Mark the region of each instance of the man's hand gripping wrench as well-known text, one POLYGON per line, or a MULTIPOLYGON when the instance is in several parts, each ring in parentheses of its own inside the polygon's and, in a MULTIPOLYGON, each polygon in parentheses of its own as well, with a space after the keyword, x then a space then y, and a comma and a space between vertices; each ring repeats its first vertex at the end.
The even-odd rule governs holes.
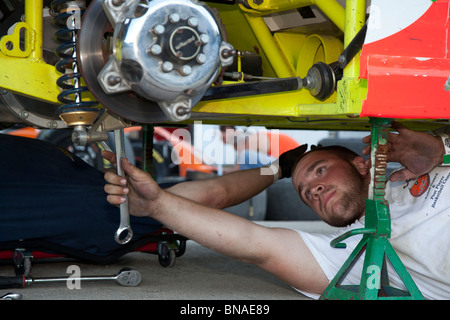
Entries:
MULTIPOLYGON (((126 244, 132 239, 133 233, 130 225, 128 196, 125 196, 126 199, 125 202, 120 205, 120 224, 115 234, 115 240, 120 244, 126 244)), ((117 170, 117 174, 120 176, 125 177, 125 174, 122 169, 121 165, 121 161, 125 156, 124 129, 114 129, 115 138, 116 154, 117 170)))

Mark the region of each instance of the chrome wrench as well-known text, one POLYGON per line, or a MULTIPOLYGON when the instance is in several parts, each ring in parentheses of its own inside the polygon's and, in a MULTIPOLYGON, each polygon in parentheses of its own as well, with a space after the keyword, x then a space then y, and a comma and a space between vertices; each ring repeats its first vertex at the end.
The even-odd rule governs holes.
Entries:
MULTIPOLYGON (((141 274, 136 270, 128 268, 122 268, 117 274, 108 276, 94 276, 72 277, 50 277, 38 278, 26 277, 22 275, 11 277, 0 277, 0 288, 6 289, 7 288, 22 288, 34 284, 41 284, 72 281, 106 281, 111 280, 116 281, 120 286, 134 287, 139 285, 142 281, 141 274)), ((3 299, 20 299, 22 295, 13 294, 9 294, 0 298, 3 299)))
POLYGON ((42 283, 64 282, 71 281, 96 281, 115 280, 118 284, 122 286, 133 287, 137 286, 141 283, 142 279, 141 275, 138 271, 128 268, 123 268, 117 274, 109 276, 85 276, 77 278, 72 277, 68 278, 64 277, 48 278, 25 278, 25 284, 28 285, 42 283))
POLYGON ((0 300, 20 300, 22 299, 22 295, 18 293, 8 293, 0 297, 0 300))
MULTIPOLYGON (((129 242, 132 238, 133 234, 130 224, 129 211, 128 196, 125 196, 125 202, 120 205, 120 224, 115 234, 115 241, 120 244, 125 244, 129 242)), ((116 152, 117 172, 118 175, 124 177, 125 175, 122 169, 121 165, 121 161, 125 156, 124 129, 114 129, 115 139, 116 152)))

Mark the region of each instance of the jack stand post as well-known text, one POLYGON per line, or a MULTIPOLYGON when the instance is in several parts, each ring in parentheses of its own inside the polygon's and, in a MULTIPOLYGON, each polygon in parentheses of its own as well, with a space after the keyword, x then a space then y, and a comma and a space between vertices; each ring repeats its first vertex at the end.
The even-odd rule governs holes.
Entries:
POLYGON ((389 130, 392 119, 380 118, 371 118, 370 123, 372 127, 371 158, 371 182, 369 188, 369 194, 365 204, 365 228, 351 230, 331 241, 330 245, 335 248, 345 248, 346 244, 341 241, 355 235, 362 235, 362 239, 325 290, 321 297, 322 300, 341 299, 352 299, 371 300, 386 299, 405 300, 424 299, 424 298, 393 248, 389 241, 391 233, 391 223, 388 203, 385 199, 386 169, 389 130), (362 255, 365 251, 363 270, 361 276, 360 285, 342 285, 343 281, 354 265, 362 255), (389 282, 387 270, 387 259, 403 282, 407 291, 402 290, 389 286, 389 282))

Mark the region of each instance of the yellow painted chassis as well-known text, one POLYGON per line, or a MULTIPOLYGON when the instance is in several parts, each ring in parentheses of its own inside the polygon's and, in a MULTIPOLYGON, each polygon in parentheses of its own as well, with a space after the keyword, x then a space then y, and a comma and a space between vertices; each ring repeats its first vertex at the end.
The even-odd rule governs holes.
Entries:
MULTIPOLYGON (((221 20, 227 32, 228 40, 238 51, 255 51, 255 46, 262 59, 263 76, 268 77, 284 78, 297 76, 304 77, 309 69, 315 62, 322 61, 326 63, 337 61, 338 56, 363 25, 366 19, 366 0, 347 0, 345 9, 335 0, 266 0, 258 5, 249 0, 247 6, 210 3, 207 4, 217 9, 221 20), (333 24, 337 31, 332 33, 314 33, 307 27, 271 32, 263 19, 268 15, 310 5, 316 5, 333 24)), ((192 120, 201 120, 206 123, 245 125, 259 125, 271 128, 351 130, 370 130, 368 119, 359 117, 362 102, 367 95, 367 80, 359 78, 359 56, 357 55, 344 70, 343 79, 337 83, 337 91, 325 101, 316 100, 307 90, 300 90, 217 100, 201 101, 192 109, 192 120)), ((58 104, 57 97, 60 91, 56 83, 59 74, 53 65, 46 64, 42 57, 43 19, 42 14, 43 0, 25 0, 25 20, 16 24, 13 34, 3 37, 0 41, 0 88, 9 91, 47 102, 58 104), (24 34, 25 44, 19 45, 20 33, 24 34)), ((434 128, 443 125, 435 120, 420 120, 409 120, 409 126, 418 130, 434 128)))

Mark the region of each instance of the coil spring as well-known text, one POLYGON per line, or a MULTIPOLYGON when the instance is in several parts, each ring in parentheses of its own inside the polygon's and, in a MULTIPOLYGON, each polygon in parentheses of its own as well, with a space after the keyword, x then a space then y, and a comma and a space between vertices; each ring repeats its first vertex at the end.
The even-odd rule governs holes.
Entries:
POLYGON ((75 23, 71 29, 67 25, 68 19, 72 18, 74 22, 73 16, 76 12, 81 16, 84 12, 85 8, 81 7, 78 2, 76 6, 68 4, 75 2, 68 0, 54 0, 51 4, 51 11, 54 16, 52 22, 55 26, 62 27, 54 35, 54 39, 61 44, 55 50, 55 55, 60 58, 55 67, 62 75, 57 80, 57 85, 64 90, 57 97, 58 101, 63 104, 58 110, 60 114, 77 111, 99 111, 99 109, 93 107, 98 106, 98 102, 94 101, 82 101, 81 94, 89 91, 87 87, 81 85, 81 74, 78 68, 78 62, 76 50, 76 33, 78 29, 75 23), (66 73, 66 69, 72 69, 73 73, 66 73), (78 12, 69 9, 72 8, 79 10, 78 12))

